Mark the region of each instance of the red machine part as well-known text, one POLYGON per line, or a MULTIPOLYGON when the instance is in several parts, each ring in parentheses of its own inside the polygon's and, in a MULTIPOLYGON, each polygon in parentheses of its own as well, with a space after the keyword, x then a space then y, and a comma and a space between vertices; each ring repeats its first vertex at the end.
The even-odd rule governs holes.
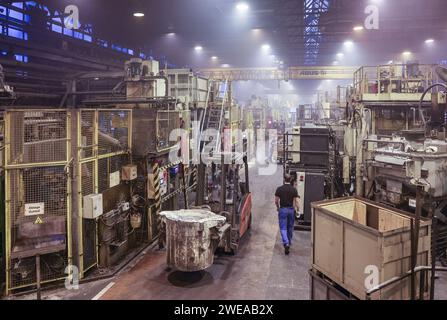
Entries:
POLYGON ((239 233, 240 237, 242 237, 250 227, 250 224, 252 212, 252 195, 250 192, 249 195, 248 193, 243 201, 243 203, 242 208, 240 214, 240 220, 239 233))

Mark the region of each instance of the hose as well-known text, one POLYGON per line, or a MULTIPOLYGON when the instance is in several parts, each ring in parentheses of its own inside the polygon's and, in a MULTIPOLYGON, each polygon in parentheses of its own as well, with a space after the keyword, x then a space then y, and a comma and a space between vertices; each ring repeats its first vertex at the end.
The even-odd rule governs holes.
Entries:
POLYGON ((447 85, 446 85, 442 83, 437 83, 430 86, 426 89, 421 97, 419 104, 419 113, 424 127, 424 131, 426 131, 426 121, 423 113, 422 106, 424 99, 428 92, 432 89, 439 86, 443 87, 447 92, 447 85))

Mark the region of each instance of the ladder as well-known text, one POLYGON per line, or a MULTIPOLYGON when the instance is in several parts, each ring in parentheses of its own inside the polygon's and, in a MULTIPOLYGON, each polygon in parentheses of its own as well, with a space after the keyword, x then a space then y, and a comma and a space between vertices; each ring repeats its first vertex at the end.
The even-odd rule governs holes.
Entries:
POLYGON ((212 156, 220 152, 221 146, 221 136, 223 124, 225 105, 227 101, 228 89, 228 80, 226 80, 224 84, 225 85, 223 94, 222 103, 218 102, 208 103, 207 108, 205 111, 204 121, 200 135, 201 136, 200 142, 204 144, 202 150, 204 154, 212 156), (207 130, 217 132, 217 134, 213 134, 210 132, 206 132, 207 130))

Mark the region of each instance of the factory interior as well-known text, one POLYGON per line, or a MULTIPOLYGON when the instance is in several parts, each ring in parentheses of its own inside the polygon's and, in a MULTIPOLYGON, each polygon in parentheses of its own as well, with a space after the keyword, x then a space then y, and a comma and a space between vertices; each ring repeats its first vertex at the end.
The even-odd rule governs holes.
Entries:
MULTIPOLYGON (((35 0, 0 0, 0 300, 119 300, 212 301, 349 300, 447 300, 447 27, 446 0, 35 0)), ((259 314, 262 307, 253 304, 239 313, 259 314)), ((183 307, 177 311, 185 316, 201 310, 183 307)))

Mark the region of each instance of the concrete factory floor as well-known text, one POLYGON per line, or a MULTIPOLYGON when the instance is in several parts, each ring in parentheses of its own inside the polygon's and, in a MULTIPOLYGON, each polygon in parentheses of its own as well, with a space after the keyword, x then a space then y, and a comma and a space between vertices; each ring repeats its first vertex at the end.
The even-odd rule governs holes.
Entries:
MULTIPOLYGON (((118 274, 115 278, 91 283, 81 284, 79 290, 58 290, 44 293, 44 299, 132 299, 143 300, 147 299, 186 300, 233 299, 281 299, 304 300, 309 299, 309 279, 308 272, 310 260, 310 232, 295 231, 295 239, 290 256, 285 256, 280 240, 276 212, 273 201, 274 190, 282 181, 282 170, 279 166, 275 176, 258 176, 255 167, 252 171, 253 212, 254 216, 251 233, 246 237, 237 255, 216 257, 214 265, 205 271, 191 274, 186 274, 166 270, 165 251, 149 250, 136 259, 133 264, 118 274)), ((447 275, 444 274, 437 282, 437 299, 447 299, 447 275)), ((34 299, 36 295, 31 295, 26 298, 34 299)))

